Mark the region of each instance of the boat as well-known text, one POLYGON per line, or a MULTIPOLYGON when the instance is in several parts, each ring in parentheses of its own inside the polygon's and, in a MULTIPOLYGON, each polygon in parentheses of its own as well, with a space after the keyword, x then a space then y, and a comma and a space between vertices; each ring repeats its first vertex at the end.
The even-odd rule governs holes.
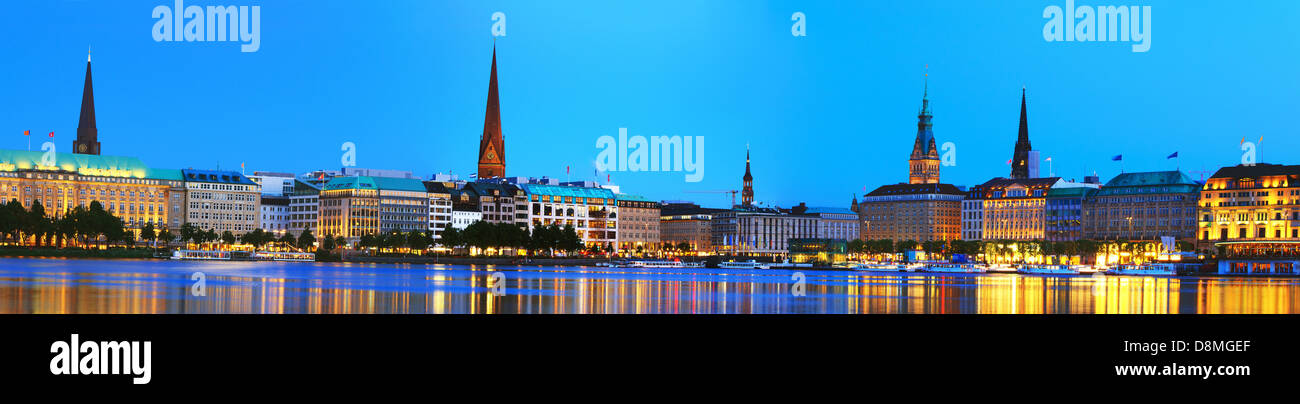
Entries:
POLYGON ((170 259, 175 260, 231 260, 231 253, 227 251, 187 250, 174 250, 170 259))
POLYGON ((771 267, 769 264, 756 262, 755 260, 751 259, 746 261, 725 261, 719 263, 719 268, 728 269, 770 269, 771 267))
POLYGON ((915 272, 921 269, 924 265, 918 264, 890 263, 874 263, 872 264, 864 264, 854 268, 855 270, 866 271, 900 272, 915 272))
POLYGON ((1106 274, 1117 275, 1157 276, 1170 276, 1177 275, 1177 265, 1172 263, 1149 263, 1151 264, 1133 265, 1129 264, 1116 266, 1107 270, 1106 274))
POLYGON ((1076 275, 1080 274, 1080 266, 1065 265, 1059 264, 1027 264, 1020 267, 1017 272, 1023 274, 1058 275, 1076 275))
POLYGON ((252 259, 257 260, 264 260, 290 262, 315 262, 315 254, 308 252, 272 252, 264 251, 262 252, 257 252, 252 255, 252 259))
POLYGON ((940 273, 985 273, 985 268, 971 264, 941 263, 933 263, 925 266, 922 270, 923 272, 940 273))
POLYGON ((678 259, 673 259, 669 260, 629 260, 624 267, 635 268, 698 268, 703 266, 703 263, 695 262, 684 262, 678 259))

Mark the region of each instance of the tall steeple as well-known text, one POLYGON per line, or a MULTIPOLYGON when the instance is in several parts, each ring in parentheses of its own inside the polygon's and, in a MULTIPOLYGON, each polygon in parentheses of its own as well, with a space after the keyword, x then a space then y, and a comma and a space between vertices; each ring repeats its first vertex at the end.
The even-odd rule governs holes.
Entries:
POLYGON ((480 141, 477 178, 482 179, 498 177, 504 177, 504 144, 501 126, 498 95, 496 54, 494 45, 484 126, 480 141))
POLYGON ((1027 114, 1025 92, 1025 88, 1022 86, 1022 94, 1018 138, 1015 147, 1012 163, 1011 179, 1026 179, 1030 178, 1029 171, 1029 152, 1032 150, 1029 138, 1027 119, 1027 114))
POLYGON ((936 145, 936 141, 932 129, 932 117, 928 104, 928 73, 927 73, 921 109, 918 115, 918 129, 913 149, 909 158, 909 183, 916 184, 939 183, 940 160, 936 145))
POLYGON ((742 202, 742 206, 747 207, 752 206, 753 198, 752 178, 750 167, 750 155, 748 146, 747 144, 746 157, 746 164, 745 173, 743 177, 742 202))
POLYGON ((76 135, 72 149, 74 153, 100 155, 100 144, 97 139, 97 132, 92 85, 91 61, 88 49, 88 54, 79 122, 76 135))

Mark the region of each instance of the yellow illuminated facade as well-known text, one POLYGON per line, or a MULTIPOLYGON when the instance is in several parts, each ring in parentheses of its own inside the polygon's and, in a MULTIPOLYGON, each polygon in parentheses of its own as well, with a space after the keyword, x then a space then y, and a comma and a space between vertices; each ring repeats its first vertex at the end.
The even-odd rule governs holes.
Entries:
POLYGON ((1198 203, 1199 210, 1198 247, 1202 249, 1212 249, 1218 242, 1254 246, 1264 250, 1300 246, 1300 165, 1287 166, 1268 164, 1260 164, 1253 166, 1223 167, 1203 185, 1198 203))

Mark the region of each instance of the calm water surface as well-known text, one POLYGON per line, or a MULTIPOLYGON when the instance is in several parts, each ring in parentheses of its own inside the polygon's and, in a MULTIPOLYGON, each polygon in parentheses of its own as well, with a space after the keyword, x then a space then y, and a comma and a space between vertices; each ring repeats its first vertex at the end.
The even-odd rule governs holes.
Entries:
POLYGON ((0 313, 562 313, 1163 313, 1300 313, 1300 278, 1273 278, 1081 276, 1051 276, 992 274, 904 274, 842 271, 801 271, 803 296, 795 270, 645 269, 582 267, 542 267, 171 261, 161 260, 0 259, 0 313), (193 273, 203 272, 207 295, 192 295, 193 273), (504 292, 496 297, 491 286, 496 272, 504 276, 504 292))

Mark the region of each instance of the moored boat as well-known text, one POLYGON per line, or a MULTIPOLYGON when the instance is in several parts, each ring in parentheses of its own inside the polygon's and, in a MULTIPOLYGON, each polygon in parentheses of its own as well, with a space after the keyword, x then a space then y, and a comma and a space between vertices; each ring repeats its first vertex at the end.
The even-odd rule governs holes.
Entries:
POLYGON ((719 268, 728 269, 769 269, 771 268, 769 264, 756 262, 757 261, 750 259, 752 260, 740 261, 725 261, 719 263, 719 268))
POLYGON ((1106 274, 1117 275, 1159 276, 1170 276, 1177 275, 1177 265, 1170 263, 1149 263, 1151 264, 1133 265, 1120 265, 1106 270, 1106 274))
POLYGON ((1042 264, 1027 264, 1020 267, 1017 272, 1023 274, 1058 275, 1076 275, 1080 274, 1080 266, 1065 265, 1057 264, 1048 265, 1042 264))
POLYGON ((170 259, 175 260, 231 260, 231 253, 227 251, 187 250, 174 250, 170 259))
POLYGON ((925 266, 922 270, 923 272, 942 273, 984 273, 986 268, 971 264, 943 263, 933 263, 925 266))

